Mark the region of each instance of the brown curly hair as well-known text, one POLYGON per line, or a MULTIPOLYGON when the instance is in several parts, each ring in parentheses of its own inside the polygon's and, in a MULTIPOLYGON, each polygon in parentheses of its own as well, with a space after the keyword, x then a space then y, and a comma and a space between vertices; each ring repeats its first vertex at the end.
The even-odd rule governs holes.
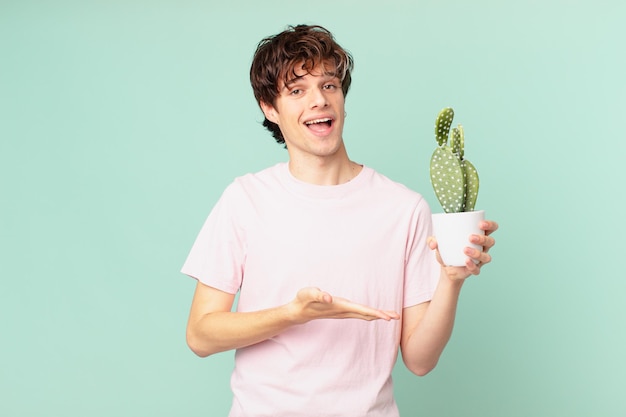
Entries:
MULTIPOLYGON (((305 70, 308 74, 319 65, 330 63, 335 68, 330 72, 340 79, 344 98, 347 94, 351 83, 351 74, 354 64, 352 56, 336 42, 330 31, 318 25, 298 25, 289 27, 279 34, 265 38, 258 44, 250 70, 250 80, 257 103, 264 103, 274 105, 279 93, 280 86, 286 84, 292 79, 297 77, 296 70, 305 70)), ((276 141, 280 144, 285 144, 284 138, 278 125, 265 118, 263 125, 269 130, 276 141)))

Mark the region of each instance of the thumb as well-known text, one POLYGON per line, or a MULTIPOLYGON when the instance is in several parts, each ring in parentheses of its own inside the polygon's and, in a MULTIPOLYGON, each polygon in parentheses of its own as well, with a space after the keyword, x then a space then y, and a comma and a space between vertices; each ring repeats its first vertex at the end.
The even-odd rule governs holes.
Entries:
POLYGON ((427 238, 427 243, 430 248, 430 249, 435 251, 436 258, 438 263, 443 266, 444 266, 444 264, 438 249, 438 244, 436 239, 433 235, 427 238))
POLYGON ((320 289, 316 287, 307 287, 302 289, 298 293, 298 297, 302 299, 308 300, 309 302, 330 303, 333 301, 332 297, 329 293, 325 292, 320 289))
POLYGON ((323 291, 316 287, 317 293, 315 298, 317 302, 323 303, 327 303, 329 304, 333 302, 333 299, 331 295, 327 292, 323 291))

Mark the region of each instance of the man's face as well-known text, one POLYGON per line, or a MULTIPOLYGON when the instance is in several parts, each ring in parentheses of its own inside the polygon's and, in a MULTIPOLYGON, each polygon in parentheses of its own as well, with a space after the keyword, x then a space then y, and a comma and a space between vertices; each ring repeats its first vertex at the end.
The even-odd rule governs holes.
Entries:
POLYGON ((302 156, 311 156, 326 157, 335 155, 339 149, 343 148, 342 132, 345 114, 344 105, 344 97, 340 80, 336 77, 325 72, 323 66, 318 66, 309 73, 303 69, 296 72, 297 77, 280 86, 280 91, 273 106, 262 103, 261 105, 266 117, 280 127, 291 158, 302 156))

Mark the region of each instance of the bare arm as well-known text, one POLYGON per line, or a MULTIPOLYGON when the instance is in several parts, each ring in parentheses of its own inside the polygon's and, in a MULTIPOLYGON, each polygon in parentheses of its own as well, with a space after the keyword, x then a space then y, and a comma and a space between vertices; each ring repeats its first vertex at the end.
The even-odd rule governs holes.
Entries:
POLYGON ((316 288, 305 288, 299 291, 292 301, 284 305, 253 312, 231 312, 235 295, 221 291, 198 282, 193 299, 187 329, 187 343, 194 353, 203 357, 219 352, 251 345, 271 338, 291 327, 316 319, 329 318, 355 318, 365 320, 384 320, 399 319, 399 313, 379 310, 351 302, 342 298, 333 296, 316 288))
MULTIPOLYGON (((498 228, 497 223, 487 221, 481 225, 487 234, 471 236, 471 241, 484 247, 483 252, 466 247, 466 254, 472 259, 479 261, 477 265, 469 258, 465 267, 450 267, 442 266, 439 283, 431 301, 403 309, 403 317, 401 347, 403 360, 408 369, 420 376, 428 373, 435 367, 442 353, 452 334, 458 301, 461 289, 465 279, 471 275, 479 275, 481 266, 491 261, 491 256, 486 253, 495 244, 495 240, 488 236, 498 228)), ((437 250, 436 240, 429 241, 431 249, 437 250)))
POLYGON ((443 275, 436 291, 431 301, 403 309, 403 323, 401 345, 403 361, 409 370, 418 375, 422 376, 434 369, 452 333, 458 299, 463 281, 452 281, 443 275))

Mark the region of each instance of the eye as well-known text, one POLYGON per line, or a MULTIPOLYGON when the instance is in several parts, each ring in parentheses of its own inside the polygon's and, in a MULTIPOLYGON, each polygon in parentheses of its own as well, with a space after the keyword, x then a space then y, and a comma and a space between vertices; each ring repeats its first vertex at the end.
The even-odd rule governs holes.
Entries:
POLYGON ((333 83, 329 84, 325 84, 323 88, 326 90, 333 90, 337 88, 337 86, 333 83))
POLYGON ((289 94, 292 95, 300 95, 302 92, 302 90, 295 88, 297 89, 294 89, 290 90, 289 94))

